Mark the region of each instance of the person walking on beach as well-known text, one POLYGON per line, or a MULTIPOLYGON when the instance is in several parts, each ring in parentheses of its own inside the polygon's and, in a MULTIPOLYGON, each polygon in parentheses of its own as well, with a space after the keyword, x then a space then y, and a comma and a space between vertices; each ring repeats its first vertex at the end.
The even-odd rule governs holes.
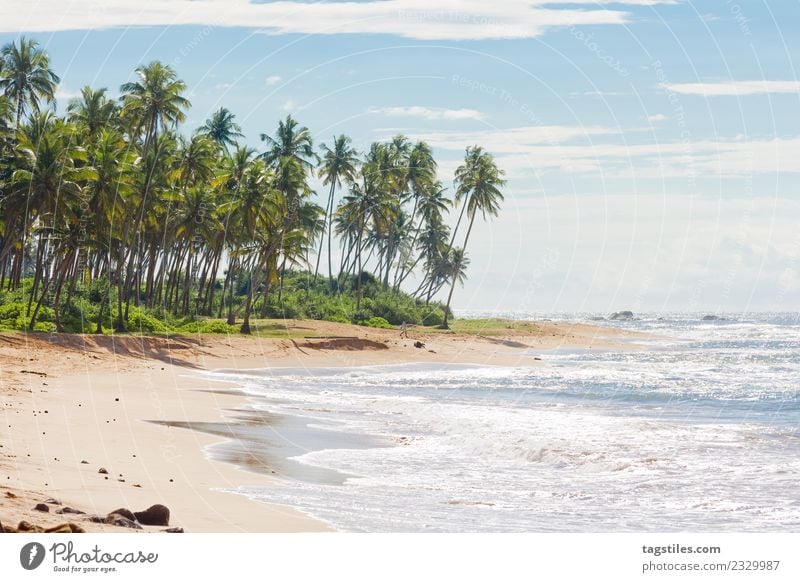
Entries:
POLYGON ((401 327, 401 332, 400 337, 403 338, 408 338, 408 326, 406 322, 402 320, 401 327))

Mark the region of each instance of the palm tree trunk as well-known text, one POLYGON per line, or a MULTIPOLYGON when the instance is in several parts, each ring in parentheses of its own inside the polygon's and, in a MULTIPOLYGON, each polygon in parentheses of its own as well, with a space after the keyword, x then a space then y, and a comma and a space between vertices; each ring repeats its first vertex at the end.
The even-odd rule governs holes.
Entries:
MULTIPOLYGON (((332 214, 332 208, 335 185, 335 180, 332 182, 326 207, 325 223, 327 226, 320 235, 320 240, 316 263, 314 274, 313 283, 316 284, 317 277, 322 253, 322 249, 325 238, 326 230, 330 233, 330 218, 332 214)), ((328 254, 329 276, 329 280, 331 277, 331 262, 330 241, 330 235, 328 240, 328 254)))
MULTIPOLYGON (((411 229, 414 231, 414 235, 410 244, 408 247, 410 249, 409 254, 412 253, 418 237, 420 228, 414 228, 414 222, 419 198, 415 195, 410 221, 411 229)), ((407 276, 404 261, 401 260, 398 264, 395 273, 393 286, 395 291, 399 290, 399 286, 407 276)), ((413 271, 413 269, 419 261, 419 258, 417 260, 408 272, 413 271)))
POLYGON ((364 229, 363 225, 359 232, 356 248, 356 256, 358 263, 358 272, 356 273, 357 295, 356 293, 357 300, 355 317, 358 318, 360 314, 361 292, 361 282, 363 269, 362 256, 361 241, 364 229))
POLYGON ((254 267, 253 271, 251 274, 250 282, 247 295, 245 300, 243 322, 240 331, 243 334, 251 334, 250 320, 252 311, 255 289, 260 283, 257 279, 256 274, 257 268, 254 267))
MULTIPOLYGON (((442 328, 448 329, 448 316, 450 312, 450 304, 458 277, 458 272, 453 272, 452 279, 451 288, 448 295, 442 328)), ((470 221, 463 248, 463 252, 465 253, 468 242, 473 226, 476 212, 472 214, 470 221)))
MULTIPOLYGON (((450 252, 451 251, 459 228, 463 218, 464 213, 467 207, 468 199, 465 199, 460 214, 449 243, 446 256, 449 256, 450 252)), ((433 294, 434 279, 432 277, 430 287, 428 290, 428 302, 433 294)), ((447 316, 445 313, 445 320, 444 325, 446 325, 447 320, 447 316)))
MULTIPOLYGON (((54 318, 57 333, 63 333, 63 327, 60 321, 60 299, 66 274, 68 273, 69 261, 67 261, 65 266, 60 271, 56 285, 55 297, 53 302, 54 318)), ((70 258, 74 261, 74 253, 70 253, 70 258)))

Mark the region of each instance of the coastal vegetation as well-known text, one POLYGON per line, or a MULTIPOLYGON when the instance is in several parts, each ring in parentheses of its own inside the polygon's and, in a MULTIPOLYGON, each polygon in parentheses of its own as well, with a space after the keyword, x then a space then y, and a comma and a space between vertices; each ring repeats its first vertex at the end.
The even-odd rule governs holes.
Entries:
POLYGON ((121 85, 117 99, 105 88, 86 87, 57 115, 55 101, 59 78, 36 41, 22 37, 0 51, 0 329, 95 333, 136 331, 149 333, 253 331, 255 321, 267 318, 320 319, 382 327, 405 323, 449 327, 454 289, 465 280, 469 261, 466 249, 478 215, 485 220, 497 215, 505 182, 491 155, 478 146, 469 147, 454 177, 455 195, 449 199, 430 145, 399 135, 359 152, 344 134, 317 146, 310 131, 291 116, 280 121, 274 133, 261 133, 259 149, 248 146, 233 113, 222 107, 191 135, 180 132, 190 106, 186 85, 171 67, 156 61, 136 68, 136 80, 121 85), (452 230, 447 221, 451 210, 458 218, 452 230))

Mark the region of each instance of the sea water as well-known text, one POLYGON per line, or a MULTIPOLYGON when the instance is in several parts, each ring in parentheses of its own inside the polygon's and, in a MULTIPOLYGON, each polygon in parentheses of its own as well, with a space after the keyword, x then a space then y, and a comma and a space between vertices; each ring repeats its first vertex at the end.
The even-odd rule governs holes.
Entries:
MULTIPOLYGON (((543 358, 540 366, 519 368, 418 364, 341 369, 277 369, 215 374, 221 379, 236 380, 252 398, 253 408, 290 419, 341 444, 325 447, 326 438, 315 438, 315 446, 294 443, 288 462, 323 471, 337 479, 283 476, 270 488, 239 488, 234 491, 267 502, 292 506, 345 531, 390 532, 588 532, 635 531, 800 532, 800 319, 794 314, 731 316, 719 321, 702 321, 698 315, 648 316, 631 321, 602 323, 654 335, 636 342, 646 348, 550 352, 531 350, 525 356, 543 358), (361 446, 346 445, 358 438, 361 446)), ((267 441, 291 440, 296 432, 282 432, 279 423, 265 429, 267 441)), ((588 322, 597 316, 587 314, 550 317, 563 321, 588 322)), ((503 314, 524 319, 530 314, 503 314)))

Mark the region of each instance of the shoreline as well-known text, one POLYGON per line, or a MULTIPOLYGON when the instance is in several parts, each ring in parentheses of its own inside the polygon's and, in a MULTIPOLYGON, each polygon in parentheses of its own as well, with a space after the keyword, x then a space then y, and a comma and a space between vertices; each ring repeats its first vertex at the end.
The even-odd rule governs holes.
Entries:
MULTIPOLYGON (((307 330, 310 337, 284 339, 229 336, 207 336, 174 338, 91 336, 45 334, 0 334, 0 408, 3 418, 0 445, 0 521, 8 527, 24 520, 46 528, 72 520, 87 531, 124 531, 131 529, 88 522, 85 515, 55 515, 60 506, 51 504, 49 514, 31 508, 50 499, 101 517, 120 507, 139 512, 154 504, 165 504, 171 511, 170 527, 181 527, 190 532, 304 532, 332 530, 327 524, 288 507, 251 500, 243 495, 217 491, 245 486, 270 487, 275 478, 208 455, 205 450, 227 438, 169 423, 238 423, 234 416, 246 409, 250 398, 231 383, 231 390, 221 389, 221 380, 193 372, 274 368, 313 368, 425 363, 524 366, 541 365, 532 352, 554 349, 634 348, 629 339, 636 333, 582 324, 541 324, 536 335, 483 336, 436 333, 413 329, 409 340, 399 339, 397 330, 379 330, 329 322, 287 322, 287 330, 307 330), (425 348, 414 348, 414 341, 423 341, 425 348)), ((157 532, 161 527, 145 527, 157 532)))

